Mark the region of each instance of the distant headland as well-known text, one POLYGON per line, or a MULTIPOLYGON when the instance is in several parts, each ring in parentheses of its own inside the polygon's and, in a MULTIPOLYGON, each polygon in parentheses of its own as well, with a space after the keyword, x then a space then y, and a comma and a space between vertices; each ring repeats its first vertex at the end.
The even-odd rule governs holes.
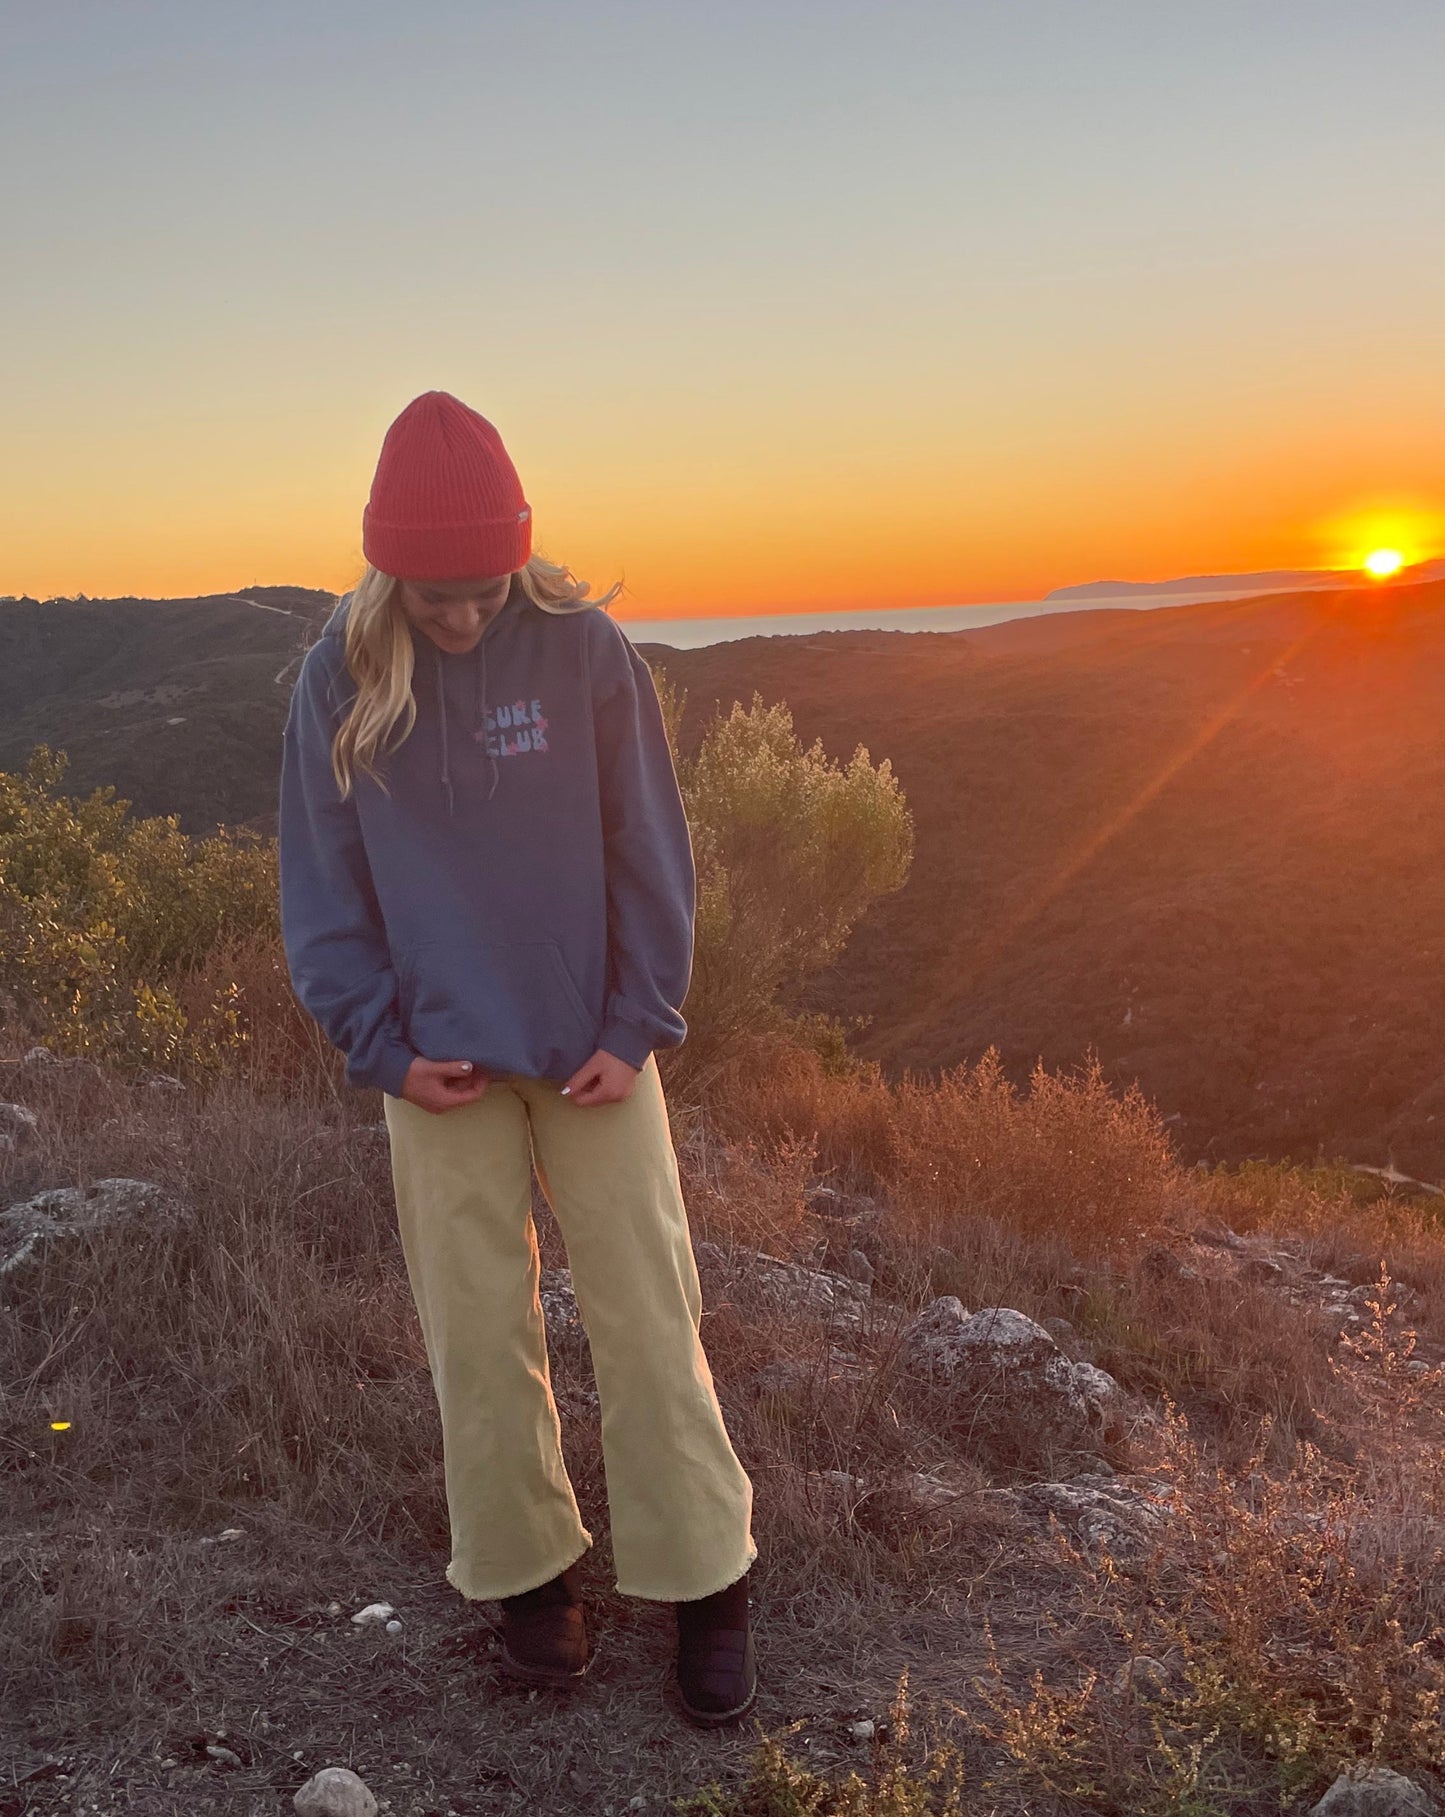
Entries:
MULTIPOLYGON (((1155 595, 1219 594, 1239 596, 1249 593, 1295 592, 1311 589, 1333 589, 1375 584, 1366 573, 1352 568, 1260 571, 1256 572, 1196 575, 1153 582, 1103 580, 1058 588, 1045 595, 1045 603, 1069 600, 1117 599, 1155 595)), ((1398 581, 1422 582, 1445 577, 1445 559, 1437 559, 1406 568, 1392 578, 1398 581)))

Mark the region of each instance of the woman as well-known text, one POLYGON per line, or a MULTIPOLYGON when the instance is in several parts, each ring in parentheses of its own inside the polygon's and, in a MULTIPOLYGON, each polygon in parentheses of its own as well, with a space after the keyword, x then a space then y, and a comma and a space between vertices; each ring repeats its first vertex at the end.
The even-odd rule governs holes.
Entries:
POLYGON ((339 603, 299 671, 285 734, 280 817, 281 915, 290 973, 300 1001, 345 1055, 350 1082, 383 1090, 401 1240, 441 1415, 452 1550, 447 1578, 465 1597, 500 1601, 505 1669, 534 1683, 571 1684, 590 1663, 577 1562, 591 1544, 564 1467, 548 1368, 530 1187, 533 1166, 564 1237, 597 1380, 617 1588, 676 1605, 676 1684, 685 1713, 703 1725, 734 1721, 752 1706, 757 1684, 748 1606, 752 1489, 727 1435, 699 1335, 700 1291, 654 1051, 681 1043, 692 953, 694 873, 689 835, 651 674, 618 626, 565 570, 532 554, 532 512, 496 429, 448 392, 418 396, 387 430, 363 520, 364 578, 339 603))

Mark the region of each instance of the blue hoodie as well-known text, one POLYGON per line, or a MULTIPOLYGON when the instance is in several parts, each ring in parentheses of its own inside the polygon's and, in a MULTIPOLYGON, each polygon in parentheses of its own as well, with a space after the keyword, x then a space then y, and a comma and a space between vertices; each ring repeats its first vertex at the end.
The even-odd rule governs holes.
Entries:
POLYGON ((347 1079, 398 1097, 413 1057, 470 1061, 486 1072, 565 1080, 601 1048, 639 1069, 653 1050, 680 1044, 687 1029, 680 1011, 691 973, 696 878, 688 829, 651 673, 616 622, 598 608, 557 615, 535 608, 514 578, 507 600, 469 654, 445 653, 413 625, 415 720, 411 733, 376 765, 390 792, 362 775, 343 801, 331 769, 331 739, 357 689, 344 656, 345 594, 301 665, 284 734, 279 837, 282 930, 291 977, 300 1002, 347 1057, 347 1079))

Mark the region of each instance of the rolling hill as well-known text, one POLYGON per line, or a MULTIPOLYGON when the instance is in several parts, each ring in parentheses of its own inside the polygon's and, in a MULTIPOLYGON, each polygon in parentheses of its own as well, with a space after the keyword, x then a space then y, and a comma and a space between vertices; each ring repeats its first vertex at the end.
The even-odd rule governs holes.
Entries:
POLYGON ((961 637, 756 641, 668 655, 667 671, 688 689, 691 718, 754 689, 791 705, 799 731, 841 757, 859 741, 893 761, 918 820, 918 853, 910 882, 860 929, 825 995, 827 1008, 871 1019, 857 1045, 894 1068, 947 1065, 996 1043, 1012 1070, 1072 1062, 1094 1048, 1115 1080, 1137 1079, 1170 1117, 1184 1151, 1202 1156, 1350 1154, 1441 1177, 1445 1163, 1445 752, 1439 705, 1445 680, 1445 584, 1360 592, 1312 592, 1133 614, 1086 614, 1009 624, 961 637))
MULTIPOLYGON (((824 1008, 866 1020, 855 1044, 890 1068, 946 1066, 997 1044, 1011 1070, 1076 1062, 1093 1049, 1114 1080, 1137 1080, 1161 1106, 1186 1154, 1203 1157, 1348 1155, 1440 1180, 1445 1170, 1445 755, 1445 582, 1370 590, 1311 591, 1140 612, 1077 612, 952 634, 861 632, 750 639, 683 652, 640 645, 687 693, 686 742, 715 707, 757 692, 790 705, 800 733, 845 758, 858 742, 894 763, 918 822, 918 852, 909 886, 871 915, 820 994, 824 1008)), ((251 600, 0 604, 0 765, 13 766, 38 739, 70 750, 74 785, 112 782, 144 812, 177 811, 193 830, 221 821, 269 823, 289 669, 331 597, 289 589, 251 589, 251 600)))
POLYGON ((39 742, 67 751, 71 762, 65 786, 74 793, 109 785, 144 814, 176 813, 188 832, 207 831, 219 822, 273 826, 280 743, 296 663, 335 601, 334 595, 305 588, 251 588, 247 595, 165 600, 0 600, 0 769, 17 769, 39 742))

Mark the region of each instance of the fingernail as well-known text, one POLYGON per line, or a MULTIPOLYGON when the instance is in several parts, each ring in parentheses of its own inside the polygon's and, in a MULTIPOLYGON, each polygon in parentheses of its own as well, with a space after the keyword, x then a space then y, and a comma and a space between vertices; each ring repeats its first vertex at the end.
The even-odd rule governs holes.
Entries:
POLYGON ((560 1092, 560 1096, 569 1096, 571 1090, 570 1086, 564 1086, 560 1092))

